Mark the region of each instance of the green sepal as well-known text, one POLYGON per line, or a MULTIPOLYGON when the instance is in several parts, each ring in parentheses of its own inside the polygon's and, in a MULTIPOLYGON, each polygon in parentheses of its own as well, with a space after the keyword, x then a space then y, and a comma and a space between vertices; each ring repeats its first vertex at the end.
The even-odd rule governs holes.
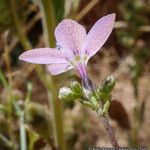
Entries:
POLYGON ((104 105, 103 110, 102 108, 102 113, 103 115, 108 114, 109 107, 110 105, 110 101, 107 101, 104 105))
POLYGON ((70 83, 70 87, 74 94, 81 96, 83 95, 83 90, 79 82, 75 81, 73 81, 70 83))
POLYGON ((111 99, 111 93, 115 85, 115 82, 111 76, 107 77, 107 78, 103 83, 101 87, 100 89, 99 87, 99 99, 105 102, 111 99))
POLYGON ((96 110, 95 105, 94 105, 89 101, 83 100, 81 103, 86 107, 93 110, 93 111, 96 110))
POLYGON ((89 100, 90 102, 91 104, 92 102, 92 106, 93 105, 95 109, 99 106, 99 103, 96 97, 94 96, 96 95, 92 95, 89 100))

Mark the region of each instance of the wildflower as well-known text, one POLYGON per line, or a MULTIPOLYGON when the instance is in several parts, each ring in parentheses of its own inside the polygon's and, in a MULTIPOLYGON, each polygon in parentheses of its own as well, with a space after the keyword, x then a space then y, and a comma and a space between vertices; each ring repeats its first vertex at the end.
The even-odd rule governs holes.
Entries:
POLYGON ((83 80, 88 77, 87 76, 87 63, 90 58, 101 48, 106 41, 112 31, 115 20, 115 14, 110 14, 108 15, 103 17, 97 21, 91 29, 87 35, 84 27, 75 21, 70 19, 65 19, 59 23, 55 30, 55 35, 57 43, 56 42, 57 47, 55 48, 40 48, 27 51, 20 55, 19 59, 27 62, 39 64, 46 64, 49 72, 53 75, 56 75, 67 71, 73 68, 74 68, 78 71, 80 75, 83 80))

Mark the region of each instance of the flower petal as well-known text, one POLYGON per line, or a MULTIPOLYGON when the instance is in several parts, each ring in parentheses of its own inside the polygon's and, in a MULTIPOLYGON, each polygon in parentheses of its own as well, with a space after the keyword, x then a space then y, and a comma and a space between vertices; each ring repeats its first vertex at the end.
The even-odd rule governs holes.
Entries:
POLYGON ((63 64, 51 64, 47 66, 48 71, 53 75, 57 75, 72 69, 73 68, 69 63, 65 63, 63 64))
POLYGON ((87 35, 84 45, 82 49, 83 53, 84 53, 88 54, 89 58, 93 56, 103 45, 105 43, 109 36, 112 31, 114 25, 115 19, 115 15, 114 13, 103 17, 97 21, 87 35))
POLYGON ((31 50, 25 52, 19 56, 19 59, 27 62, 38 64, 44 64, 59 63, 66 63, 67 61, 66 62, 64 55, 63 57, 63 53, 59 50, 57 49, 47 48, 40 48, 31 50))
POLYGON ((81 47, 82 47, 86 36, 86 32, 84 27, 75 21, 70 19, 65 19, 61 22, 60 22, 56 28, 55 32, 55 36, 57 41, 58 46, 60 46, 64 52, 67 57, 69 58, 81 52, 81 47))

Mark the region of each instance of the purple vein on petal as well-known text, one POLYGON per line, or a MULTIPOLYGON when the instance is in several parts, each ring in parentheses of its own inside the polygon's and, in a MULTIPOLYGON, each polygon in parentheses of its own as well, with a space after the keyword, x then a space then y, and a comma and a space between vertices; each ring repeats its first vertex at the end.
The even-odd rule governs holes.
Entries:
POLYGON ((55 35, 58 45, 60 45, 65 54, 68 54, 71 58, 80 51, 83 44, 86 36, 86 32, 84 27, 75 21, 70 19, 65 19, 59 23, 55 30, 55 35))

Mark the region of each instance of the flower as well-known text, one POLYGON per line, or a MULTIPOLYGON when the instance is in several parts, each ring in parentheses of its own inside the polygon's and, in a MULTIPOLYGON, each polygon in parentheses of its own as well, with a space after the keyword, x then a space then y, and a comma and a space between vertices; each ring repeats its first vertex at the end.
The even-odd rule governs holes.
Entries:
POLYGON ((46 64, 49 72, 53 75, 56 75, 67 71, 73 68, 75 68, 79 73, 82 79, 86 78, 87 76, 87 63, 90 58, 101 48, 108 38, 113 28, 115 20, 115 15, 114 13, 103 17, 97 21, 91 29, 87 35, 84 27, 75 21, 70 19, 65 19, 61 21, 58 25, 55 30, 56 43, 57 47, 55 48, 39 48, 27 51, 20 55, 19 59, 27 62, 39 64, 46 64))

